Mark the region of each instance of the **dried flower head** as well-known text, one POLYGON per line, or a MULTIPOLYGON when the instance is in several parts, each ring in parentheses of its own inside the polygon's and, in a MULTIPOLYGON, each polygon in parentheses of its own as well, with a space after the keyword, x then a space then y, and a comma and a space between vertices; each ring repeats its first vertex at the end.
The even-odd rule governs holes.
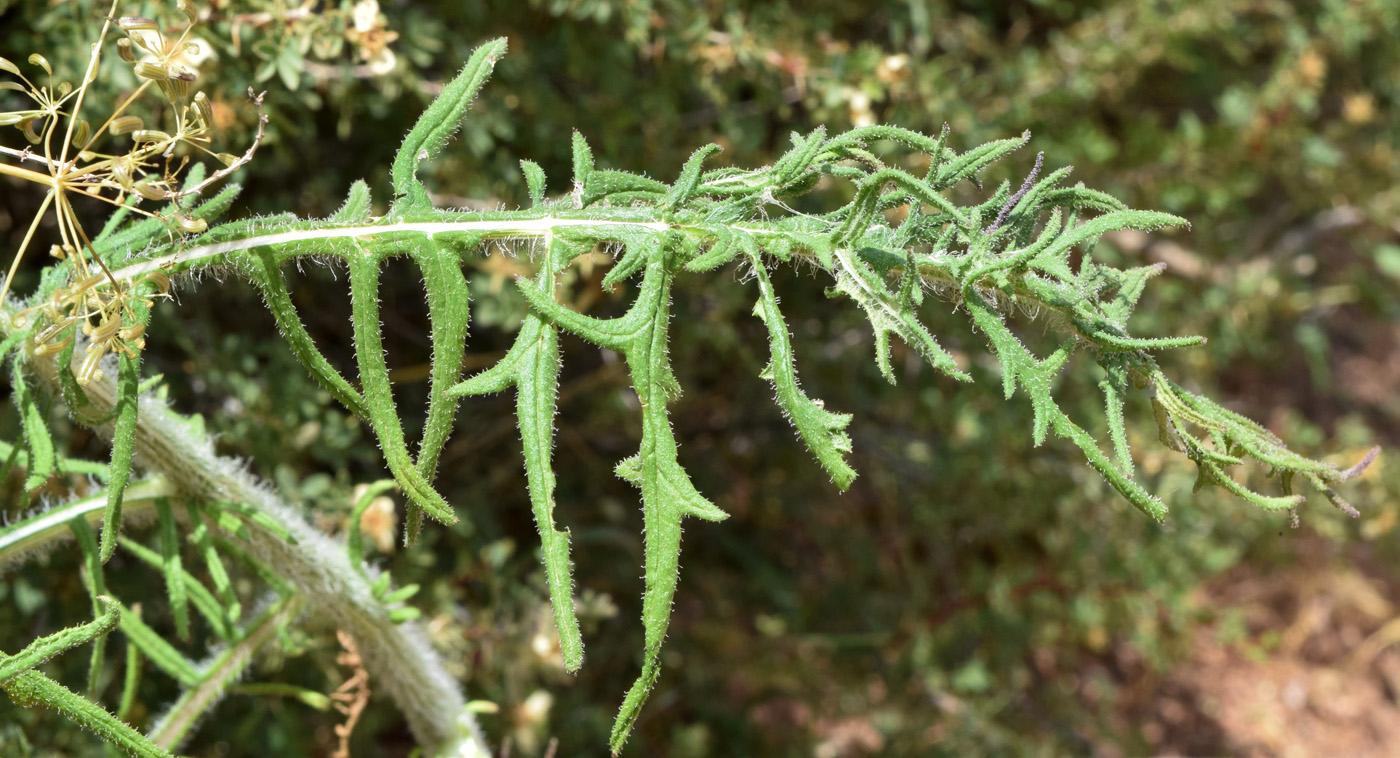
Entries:
POLYGON ((387 23, 380 12, 378 0, 361 0, 352 7, 352 25, 346 32, 347 39, 358 48, 361 59, 366 61, 369 71, 376 75, 382 75, 392 71, 396 64, 396 57, 388 45, 398 37, 397 32, 387 29, 387 23))
POLYGON ((43 72, 31 78, 16 63, 0 57, 0 70, 14 79, 0 82, 0 90, 15 91, 30 102, 18 110, 0 112, 0 126, 14 126, 29 144, 21 150, 0 145, 0 173, 34 182, 48 189, 0 287, 1 300, 8 292, 21 260, 34 241, 42 220, 52 208, 60 239, 49 251, 69 267, 69 285, 56 291, 48 302, 25 311, 24 317, 37 313, 45 322, 35 331, 36 349, 50 351, 65 348, 78 327, 90 338, 78 380, 87 381, 100 375, 99 362, 109 352, 129 355, 142 348, 141 329, 130 310, 132 293, 165 293, 169 279, 146 284, 149 274, 140 281, 118 281, 95 251, 72 206, 74 197, 87 197, 135 213, 164 220, 173 235, 203 232, 207 223, 181 211, 181 202, 250 161, 262 134, 261 126, 252 146, 241 156, 213 151, 213 112, 208 96, 196 89, 197 65, 208 57, 191 33, 198 25, 198 13, 189 0, 178 0, 177 7, 187 21, 179 35, 167 36, 157 20, 138 16, 115 17, 118 2, 114 0, 79 85, 56 79, 48 60, 37 53, 28 57, 29 65, 43 72), (114 26, 124 36, 115 43, 119 57, 131 67, 142 83, 96 126, 82 115, 84 99, 101 68, 104 42, 114 26), (216 159, 222 167, 194 185, 181 187, 183 173, 201 154, 216 159), (156 122, 130 111, 153 88, 169 107, 168 118, 155 114, 156 122), (171 203, 163 213, 140 207, 145 200, 171 203))

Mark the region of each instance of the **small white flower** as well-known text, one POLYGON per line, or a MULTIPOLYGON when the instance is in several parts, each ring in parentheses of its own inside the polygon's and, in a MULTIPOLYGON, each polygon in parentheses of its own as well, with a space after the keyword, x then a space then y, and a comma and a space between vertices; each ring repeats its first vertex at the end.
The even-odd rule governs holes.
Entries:
POLYGON ((872 102, 870 97, 864 92, 857 90, 850 90, 848 97, 849 116, 853 125, 857 127, 872 126, 876 121, 875 115, 871 108, 872 102))
POLYGON ((531 726, 539 724, 544 721, 553 705, 553 696, 543 689, 532 692, 519 707, 520 721, 531 726))
POLYGON ((362 34, 372 31, 378 23, 379 7, 377 0, 362 0, 353 7, 352 12, 355 30, 362 34))

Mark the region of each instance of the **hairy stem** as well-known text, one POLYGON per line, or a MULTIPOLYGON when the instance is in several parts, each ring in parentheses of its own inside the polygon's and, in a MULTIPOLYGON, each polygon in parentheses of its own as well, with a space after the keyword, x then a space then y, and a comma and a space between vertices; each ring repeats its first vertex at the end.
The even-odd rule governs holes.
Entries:
POLYGON ((220 652, 207 664, 200 684, 185 691, 147 735, 158 746, 168 749, 176 749, 195 724, 245 671, 255 653, 270 639, 284 622, 295 617, 303 606, 300 596, 291 596, 277 601, 264 611, 248 628, 244 637, 237 643, 220 652))
MULTIPOLYGON (((75 519, 81 518, 94 528, 100 525, 106 503, 106 493, 100 492, 52 508, 33 518, 26 519, 12 527, 0 531, 0 575, 6 566, 18 563, 26 556, 32 553, 45 551, 60 543, 72 540, 73 534, 69 525, 75 519)), ((156 499, 177 494, 164 479, 157 477, 130 485, 124 496, 123 522, 154 519, 156 499)))
MULTIPOLYGON (((410 622, 397 624, 390 619, 390 609, 375 597, 370 584, 377 571, 364 572, 351 565, 343 548, 308 523, 299 512, 232 460, 215 455, 211 437, 193 431, 189 423, 156 398, 143 395, 135 437, 135 458, 139 466, 160 476, 182 496, 196 501, 233 500, 268 515, 292 536, 290 541, 255 523, 247 523, 249 542, 244 545, 252 556, 278 569, 280 576, 299 589, 312 616, 353 635, 369 672, 397 704, 418 740, 435 756, 483 758, 490 754, 476 720, 465 708, 466 701, 456 682, 447 674, 420 626, 410 622)), ((115 405, 117 388, 111 371, 82 388, 98 414, 106 414, 115 405)), ((59 363, 54 355, 28 355, 26 361, 33 375, 51 394, 60 394, 59 363)), ((12 329, 13 313, 0 313, 0 331, 12 329)), ((94 425, 95 431, 110 437, 112 424, 94 425)))

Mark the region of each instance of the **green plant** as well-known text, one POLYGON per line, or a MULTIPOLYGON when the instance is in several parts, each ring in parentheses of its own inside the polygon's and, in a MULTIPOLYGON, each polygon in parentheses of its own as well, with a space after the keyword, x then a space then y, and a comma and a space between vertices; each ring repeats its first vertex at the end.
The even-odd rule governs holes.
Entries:
MULTIPOLYGON (((577 670, 584 657, 570 570, 569 533, 555 528, 553 451, 561 330, 623 356, 641 412, 640 450, 617 465, 616 474, 640 488, 645 526, 644 658, 613 729, 612 749, 619 752, 659 672, 661 648, 676 591, 682 518, 721 520, 726 515, 698 491, 681 465, 667 407, 680 393, 668 359, 672 284, 678 276, 733 266, 755 287, 755 312, 768 332, 772 357, 763 372, 801 439, 839 488, 851 484, 849 416, 828 410, 799 387, 789 333, 768 269, 774 262, 806 266, 832 277, 832 293, 856 301, 875 332, 877 365, 894 382, 893 335, 928 364, 960 381, 971 377, 923 325, 920 311, 948 301, 965 310, 998 359, 1007 398, 1022 388, 1032 401, 1032 437, 1038 445, 1053 433, 1074 443, 1103 478, 1146 515, 1161 520, 1166 508, 1135 481, 1123 410, 1133 388, 1147 391, 1162 442, 1197 463, 1201 485, 1215 484, 1267 510, 1297 509, 1292 479, 1299 475, 1348 513, 1331 485, 1357 474, 1371 459, 1345 471, 1294 454, 1264 428, 1172 383, 1159 369, 1152 351, 1198 344, 1199 338, 1133 338, 1126 325, 1147 282, 1160 268, 1117 269, 1093 261, 1091 244, 1105 232, 1182 224, 1171 214, 1131 210, 1105 194, 1067 183, 1068 168, 1041 175, 1041 158, 1019 189, 1005 183, 984 198, 961 204, 948 197, 1030 138, 998 140, 959 154, 940 136, 870 125, 829 137, 823 129, 792 137, 793 147, 769 167, 704 169, 716 146, 696 151, 673 183, 597 167, 587 142, 574 134, 572 193, 549 200, 542 168, 522 160, 531 208, 469 213, 435 209, 417 172, 443 148, 506 47, 500 40, 481 46, 409 133, 391 165, 393 203, 376 219, 366 183, 355 183, 342 210, 322 221, 286 215, 208 226, 237 193, 232 187, 198 206, 185 204, 207 178, 195 167, 182 190, 163 185, 152 199, 171 200, 165 211, 133 224, 121 218, 141 192, 118 182, 123 212, 96 238, 74 237, 68 259, 92 261, 106 272, 95 280, 55 266, 24 304, 6 304, 5 341, 25 443, 6 447, 7 466, 24 469, 24 491, 37 492, 57 476, 89 471, 102 478, 102 492, 25 518, 0 534, 6 558, 71 536, 82 550, 96 621, 39 639, 3 663, 4 687, 20 705, 48 705, 135 754, 158 755, 177 746, 197 718, 303 604, 324 612, 352 638, 371 678, 389 689, 424 746, 442 755, 485 751, 460 693, 440 673, 405 604, 413 589, 390 591, 390 578, 365 567, 357 528, 342 549, 229 463, 215 456, 198 419, 182 419, 161 404, 140 374, 140 340, 153 298, 169 279, 228 268, 256 283, 293 353, 329 393, 370 426, 408 503, 405 542, 415 542, 425 514, 447 524, 458 518, 432 481, 463 396, 515 390, 517 419, 564 665, 577 670), (385 260, 406 256, 422 275, 431 323, 432 355, 428 409, 416 450, 411 451, 384 357, 379 290, 385 260), (136 695, 135 660, 148 659, 187 688, 170 714, 143 736, 33 669, 59 652, 93 640, 88 690, 100 691, 106 633, 120 627, 130 643, 119 717, 136 695), (534 275, 516 280, 529 307, 510 351, 492 367, 462 382, 470 294, 461 261, 488 254, 494 245, 528 249, 534 275), (202 667, 194 665, 106 590, 102 567, 119 545, 162 571, 177 638, 189 639, 191 604, 228 648, 202 667), (301 259, 325 262, 348 270, 357 375, 353 381, 336 369, 300 322, 282 267, 301 259), (1058 404, 1051 393, 1062 367, 1081 351, 1099 366, 1110 454, 1058 404), (602 248, 617 258, 601 285, 610 290, 635 281, 633 304, 618 318, 591 317, 568 303, 576 262, 602 248), (61 397, 75 420, 112 437, 113 459, 106 467, 61 455, 52 441, 45 397, 61 397), (261 578, 272 594, 249 623, 223 563, 236 559, 261 578), (1248 457, 1273 467, 1283 494, 1262 495, 1236 482, 1226 470, 1248 457), (1022 344, 1011 324, 1026 313, 1053 327, 1057 342, 1042 354, 1022 344), (118 524, 143 516, 159 524, 159 552, 117 537, 118 524), (177 519, 201 553, 213 591, 194 578, 181 561, 177 519), (833 210, 815 207, 813 191, 838 182, 849 189, 833 210), (149 476, 129 484, 133 459, 149 476)), ((379 486, 360 496, 350 523, 357 524, 379 486)))

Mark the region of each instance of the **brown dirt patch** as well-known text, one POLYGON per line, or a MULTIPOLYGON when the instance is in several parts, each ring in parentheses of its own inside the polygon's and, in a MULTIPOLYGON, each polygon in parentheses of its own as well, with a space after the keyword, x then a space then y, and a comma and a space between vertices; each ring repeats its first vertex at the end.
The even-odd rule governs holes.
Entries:
POLYGON ((1400 645, 1400 583, 1392 573, 1367 564, 1364 546, 1354 548, 1352 556, 1325 556, 1326 546, 1304 547, 1298 567, 1264 576, 1248 566, 1233 571, 1205 589, 1208 605, 1221 611, 1218 622, 1196 635, 1189 662, 1174 669, 1146 697, 1127 707, 1124 717, 1137 724, 1156 755, 1305 756, 1400 756, 1400 645))

